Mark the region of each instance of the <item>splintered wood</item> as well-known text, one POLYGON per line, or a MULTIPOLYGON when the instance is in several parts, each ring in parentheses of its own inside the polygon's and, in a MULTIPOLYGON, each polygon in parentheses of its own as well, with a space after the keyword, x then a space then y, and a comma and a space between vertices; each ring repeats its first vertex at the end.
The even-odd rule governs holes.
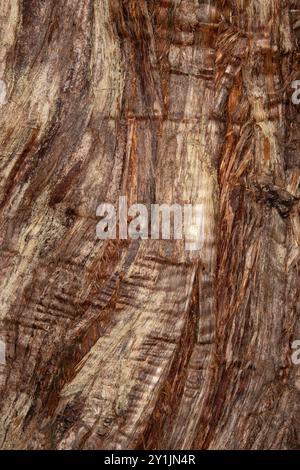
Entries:
POLYGON ((292 343, 300 339, 299 296, 300 224, 299 211, 300 189, 300 106, 295 98, 300 72, 300 0, 0 0, 0 388, 0 449, 288 449, 300 447, 299 366, 292 359, 292 343), (198 251, 189 252, 179 240, 99 240, 96 235, 97 207, 102 202, 117 204, 120 196, 126 196, 129 204, 201 204, 203 211, 203 244, 198 251))

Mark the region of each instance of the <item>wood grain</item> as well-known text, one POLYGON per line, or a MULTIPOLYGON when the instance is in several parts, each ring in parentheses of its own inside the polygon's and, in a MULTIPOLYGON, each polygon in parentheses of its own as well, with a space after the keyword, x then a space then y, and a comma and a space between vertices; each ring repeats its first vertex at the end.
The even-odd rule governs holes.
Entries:
POLYGON ((300 0, 0 0, 0 219, 0 339, 6 347, 6 362, 0 365, 0 449, 281 449, 300 448, 299 372, 291 360, 291 342, 300 338, 299 283, 300 235, 299 202, 300 107, 292 103, 292 81, 299 78, 300 0), (124 194, 131 203, 203 204, 204 211, 204 246, 196 253, 186 251, 183 242, 170 240, 104 241, 96 239, 96 207, 103 202, 117 203, 124 194))

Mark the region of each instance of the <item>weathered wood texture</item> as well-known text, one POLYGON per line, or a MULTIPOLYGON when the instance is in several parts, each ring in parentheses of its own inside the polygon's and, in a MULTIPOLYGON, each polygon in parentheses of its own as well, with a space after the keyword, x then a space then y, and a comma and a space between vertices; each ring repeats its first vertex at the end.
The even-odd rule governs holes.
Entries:
POLYGON ((0 339, 6 344, 6 364, 1 366, 0 448, 5 449, 86 449, 117 448, 283 449, 300 447, 299 374, 291 362, 291 340, 300 338, 299 305, 299 247, 300 243, 299 198, 300 165, 299 108, 291 102, 291 81, 299 78, 300 0, 0 0, 0 78, 3 86, 0 105, 1 203, 0 339), (96 207, 102 202, 117 202, 119 195, 128 195, 129 202, 202 203, 205 209, 205 240, 203 248, 191 256, 178 241, 100 241, 96 239, 96 207))

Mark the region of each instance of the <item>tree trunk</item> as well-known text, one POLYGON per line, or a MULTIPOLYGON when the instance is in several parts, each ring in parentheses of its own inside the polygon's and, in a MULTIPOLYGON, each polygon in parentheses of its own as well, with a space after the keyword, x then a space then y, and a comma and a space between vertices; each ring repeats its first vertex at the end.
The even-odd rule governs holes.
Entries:
POLYGON ((291 342, 300 338, 299 303, 300 234, 299 205, 300 164, 299 109, 292 101, 291 83, 299 77, 300 0, 0 0, 0 104, 1 180, 0 195, 1 287, 0 338, 6 359, 0 367, 1 402, 0 417, 0 448, 7 449, 284 449, 300 447, 300 373, 291 360, 291 342), (99 240, 96 236, 96 207, 104 201, 117 205, 119 196, 128 196, 128 203, 201 204, 204 209, 204 247, 189 253, 180 240, 99 240))

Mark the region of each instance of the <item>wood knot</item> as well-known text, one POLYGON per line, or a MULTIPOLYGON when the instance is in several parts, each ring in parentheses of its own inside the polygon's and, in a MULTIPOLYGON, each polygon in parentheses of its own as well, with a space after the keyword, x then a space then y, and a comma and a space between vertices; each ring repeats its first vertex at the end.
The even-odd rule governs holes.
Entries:
POLYGON ((255 186, 259 199, 265 201, 269 205, 276 208, 279 214, 283 218, 287 218, 290 214, 293 208, 299 204, 299 197, 295 196, 285 189, 272 183, 268 182, 256 181, 255 186))

